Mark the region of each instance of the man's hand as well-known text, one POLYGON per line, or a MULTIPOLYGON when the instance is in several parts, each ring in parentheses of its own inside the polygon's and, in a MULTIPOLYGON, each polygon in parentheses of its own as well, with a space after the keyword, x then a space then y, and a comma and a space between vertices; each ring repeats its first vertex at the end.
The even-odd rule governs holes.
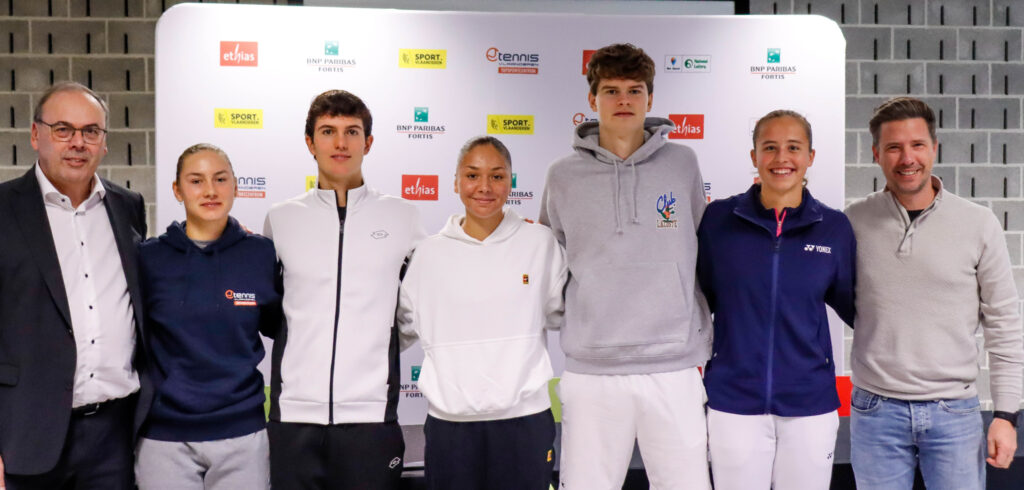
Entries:
POLYGON ((986 460, 989 464, 997 468, 1005 469, 1009 467, 1012 461, 1017 448, 1017 437, 1016 430, 1010 422, 1002 419, 993 419, 988 431, 987 443, 988 447, 988 457, 986 460))
POLYGON ((2 457, 0 457, 0 490, 5 490, 6 486, 5 487, 4 474, 4 467, 2 457))

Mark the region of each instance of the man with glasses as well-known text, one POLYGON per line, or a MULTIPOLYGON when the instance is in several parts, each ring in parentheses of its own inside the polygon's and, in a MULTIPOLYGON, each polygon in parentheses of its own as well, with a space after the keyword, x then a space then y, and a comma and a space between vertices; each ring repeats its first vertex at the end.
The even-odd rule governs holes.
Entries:
POLYGON ((144 364, 135 244, 147 234, 143 197, 99 177, 95 171, 106 152, 107 104, 94 92, 78 83, 62 82, 44 92, 34 110, 30 144, 38 151, 38 163, 22 177, 0 184, 0 429, 0 467, 7 490, 83 488, 133 489, 133 435, 153 393, 139 367, 144 364))

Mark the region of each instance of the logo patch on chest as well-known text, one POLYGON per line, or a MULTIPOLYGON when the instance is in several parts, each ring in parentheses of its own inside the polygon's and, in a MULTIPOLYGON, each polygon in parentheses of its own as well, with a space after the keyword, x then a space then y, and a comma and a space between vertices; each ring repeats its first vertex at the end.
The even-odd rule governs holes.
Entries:
POLYGON ((831 247, 819 245, 810 244, 806 244, 803 251, 809 252, 813 252, 827 254, 831 254, 831 247))
POLYGON ((673 229, 678 228, 678 220, 674 218, 676 211, 676 203, 677 201, 672 192, 667 194, 663 194, 657 199, 656 208, 658 215, 657 228, 662 229, 673 229))
POLYGON ((230 289, 225 291, 225 298, 233 301, 234 306, 257 306, 256 297, 255 293, 237 292, 230 289))

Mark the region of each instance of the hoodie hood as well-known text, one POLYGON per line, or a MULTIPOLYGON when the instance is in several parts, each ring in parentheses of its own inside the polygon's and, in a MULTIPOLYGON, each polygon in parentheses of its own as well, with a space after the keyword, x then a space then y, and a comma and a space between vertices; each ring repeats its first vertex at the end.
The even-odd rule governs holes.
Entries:
POLYGON ((611 165, 618 164, 641 164, 663 145, 668 134, 675 129, 675 124, 669 119, 657 117, 647 117, 644 124, 644 143, 626 159, 622 159, 608 150, 603 148, 599 144, 599 123, 594 121, 582 123, 576 127, 573 146, 576 151, 586 157, 591 157, 602 163, 611 165))
POLYGON ((517 213, 506 205, 503 209, 504 216, 503 219, 496 229, 488 236, 483 240, 478 240, 470 236, 463 230, 462 225, 465 215, 459 214, 450 216, 440 233, 443 236, 461 241, 467 243, 482 245, 502 242, 512 237, 519 228, 524 223, 524 219, 517 213))
MULTIPOLYGON (((657 117, 647 117, 644 124, 644 143, 625 159, 620 158, 615 154, 599 145, 599 122, 588 122, 580 124, 575 131, 573 147, 583 158, 592 158, 602 164, 613 166, 615 171, 613 198, 617 204, 622 191, 622 180, 619 173, 621 165, 628 165, 631 171, 632 189, 631 193, 633 201, 631 223, 639 223, 638 213, 637 192, 638 179, 636 173, 636 165, 646 162, 658 150, 666 143, 667 134, 675 129, 675 124, 669 119, 657 117)), ((622 234, 622 211, 620 206, 615 207, 616 233, 622 234)))
POLYGON ((207 253, 219 252, 231 246, 245 238, 248 234, 234 218, 229 216, 225 229, 219 238, 206 247, 201 249, 187 236, 185 229, 185 223, 176 221, 169 225, 164 235, 160 236, 161 241, 182 252, 186 252, 191 249, 207 253))

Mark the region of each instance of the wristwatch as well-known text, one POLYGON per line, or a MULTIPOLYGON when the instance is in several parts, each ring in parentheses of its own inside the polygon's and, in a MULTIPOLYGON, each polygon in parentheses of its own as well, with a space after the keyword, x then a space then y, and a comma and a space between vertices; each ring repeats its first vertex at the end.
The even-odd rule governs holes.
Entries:
POLYGON ((1017 421, 1018 419, 1018 412, 994 411, 993 416, 994 419, 1001 419, 1005 420, 1011 424, 1015 429, 1018 425, 1017 421))

